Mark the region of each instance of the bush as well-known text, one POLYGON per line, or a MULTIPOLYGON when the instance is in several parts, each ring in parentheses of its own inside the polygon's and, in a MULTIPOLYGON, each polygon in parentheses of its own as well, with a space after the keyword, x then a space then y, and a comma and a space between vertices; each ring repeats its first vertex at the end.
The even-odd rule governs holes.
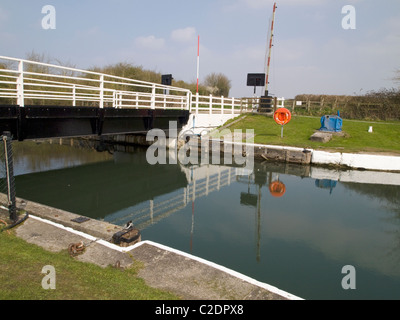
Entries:
POLYGON ((339 110, 340 114, 343 118, 352 119, 377 120, 400 120, 400 89, 393 89, 382 89, 378 91, 371 91, 364 95, 360 96, 330 95, 316 95, 306 94, 296 95, 295 100, 298 101, 302 101, 309 102, 310 107, 300 108, 295 109, 296 114, 305 114, 317 116, 320 116, 331 113, 335 113, 339 110))

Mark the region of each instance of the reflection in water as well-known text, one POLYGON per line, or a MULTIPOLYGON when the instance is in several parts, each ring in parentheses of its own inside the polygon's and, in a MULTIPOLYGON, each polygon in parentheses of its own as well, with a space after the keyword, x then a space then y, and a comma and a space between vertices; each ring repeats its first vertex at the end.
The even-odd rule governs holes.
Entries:
MULTIPOLYGON (((147 163, 144 151, 133 154, 114 152, 113 160, 98 162, 92 162, 88 164, 56 170, 17 176, 16 180, 18 196, 25 197, 29 195, 28 199, 94 218, 101 219, 112 213, 128 208, 185 186, 187 182, 186 177, 178 165, 158 166, 152 166, 147 163)), ((130 220, 128 218, 123 224, 130 220)))
POLYGON ((94 144, 88 140, 82 139, 54 139, 46 141, 34 141, 14 142, 13 145, 15 175, 45 171, 64 168, 77 166, 83 164, 113 160, 112 154, 105 152, 100 153, 96 151, 94 144))
POLYGON ((281 197, 285 194, 286 190, 286 187, 284 183, 278 180, 274 181, 269 184, 269 190, 272 196, 277 197, 281 197))
MULTIPOLYGON (((71 157, 53 146, 43 144, 33 148, 17 161, 21 174, 16 179, 18 196, 84 215, 122 225, 131 220, 141 230, 142 238, 159 242, 215 262, 304 298, 327 299, 375 298, 400 299, 400 271, 398 267, 399 258, 400 184, 399 174, 355 171, 339 171, 313 167, 263 162, 256 163, 253 172, 247 172, 239 167, 216 165, 184 166, 176 164, 150 166, 146 161, 144 149, 136 148, 132 154, 111 149, 103 153, 87 150, 87 159, 82 156, 85 152, 80 150, 79 164, 66 159, 66 167, 60 168, 61 159, 71 157), (357 273, 357 289, 351 291, 341 289, 341 270, 344 265, 354 265, 357 273), (33 152, 32 158, 48 155, 47 166, 38 168, 44 172, 32 172, 24 162, 29 161, 29 152, 33 152)), ((72 155, 76 148, 66 147, 72 155)))
POLYGON ((332 180, 328 179, 316 179, 315 181, 315 185, 320 188, 327 189, 331 190, 330 191, 330 194, 332 194, 333 189, 336 187, 337 181, 332 180))

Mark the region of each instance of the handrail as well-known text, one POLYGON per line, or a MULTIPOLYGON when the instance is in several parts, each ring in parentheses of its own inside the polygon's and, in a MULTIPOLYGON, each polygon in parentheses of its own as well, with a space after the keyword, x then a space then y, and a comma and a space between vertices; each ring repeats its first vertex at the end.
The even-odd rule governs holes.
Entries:
MULTIPOLYGON (((24 59, 21 59, 4 56, 0 56, 0 60, 9 60, 17 62, 22 62, 54 68, 77 72, 82 73, 91 74, 101 76, 106 76, 111 78, 118 79, 130 82, 135 82, 150 85, 155 85, 160 87, 158 88, 169 89, 184 91, 188 91, 187 89, 183 89, 178 87, 167 86, 150 82, 128 78, 110 75, 93 71, 75 68, 56 65, 47 63, 32 61, 24 59)), ((92 80, 96 79, 84 78, 79 79, 92 80)), ((25 71, 24 71, 24 73, 30 73, 25 71)), ((68 78, 68 76, 62 76, 68 78)), ((53 75, 56 76, 58 75, 53 75)))
MULTIPOLYGON (((3 56, 0 56, 0 67, 2 61, 6 61, 5 68, 0 69, 0 98, 15 100, 17 105, 23 107, 27 104, 33 104, 39 100, 53 100, 60 104, 70 103, 74 106, 97 106, 101 108, 108 106, 116 108, 142 108, 185 109, 197 114, 202 113, 211 114, 226 114, 235 115, 244 112, 253 112, 253 105, 258 105, 257 98, 240 98, 218 96, 193 94, 187 89, 139 80, 110 75, 98 72, 34 61, 3 56)), ((284 104, 284 98, 278 98, 282 107, 284 104)))
POLYGON ((241 99, 236 98, 232 97, 231 98, 222 96, 215 96, 211 95, 207 96, 199 95, 197 92, 196 95, 192 95, 192 112, 197 114, 202 113, 215 114, 213 113, 224 114, 240 114, 241 112, 240 108, 241 104, 241 99))
MULTIPOLYGON (((260 97, 246 98, 240 98, 240 99, 232 97, 231 98, 222 96, 211 96, 213 95, 205 96, 197 94, 192 96, 192 112, 197 114, 201 113, 218 114, 240 114, 244 112, 253 112, 253 105, 258 105, 260 102, 260 97)), ((285 98, 277 98, 279 108, 280 107, 284 107, 285 98)))
POLYGON ((191 92, 187 89, 139 80, 127 78, 91 71, 16 58, 0 56, 0 62, 5 61, 5 68, 0 69, 0 90, 0 98, 14 99, 19 106, 23 107, 28 102, 38 100, 59 100, 59 103, 72 102, 72 105, 94 103, 101 108, 108 104, 115 108, 165 108, 177 108, 190 110, 191 104, 191 92), (137 96, 133 104, 131 99, 122 98, 133 95, 137 96), (11 68, 16 61, 18 67, 11 68), (45 70, 34 70, 38 69, 45 66, 45 70), (164 94, 168 91, 174 94, 164 94), (27 67, 31 67, 30 71, 27 67))

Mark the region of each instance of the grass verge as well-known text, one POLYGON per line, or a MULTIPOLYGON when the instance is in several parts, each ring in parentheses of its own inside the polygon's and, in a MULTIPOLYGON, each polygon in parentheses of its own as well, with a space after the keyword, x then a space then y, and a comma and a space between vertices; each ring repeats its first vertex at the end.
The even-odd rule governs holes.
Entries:
POLYGON ((17 237, 12 233, 0 232, 0 300, 164 300, 179 299, 175 295, 147 286, 142 278, 137 277, 137 272, 140 267, 139 263, 134 263, 134 267, 122 270, 111 267, 103 268, 93 264, 81 262, 69 256, 67 250, 57 253, 49 252, 38 246, 29 243, 17 237), (40 273, 45 265, 53 265, 56 272, 56 289, 43 289, 41 283, 45 274, 40 273))
POLYGON ((268 117, 261 115, 253 115, 249 114, 241 120, 229 126, 229 130, 239 129, 243 130, 248 129, 254 129, 255 137, 253 142, 261 144, 292 146, 306 148, 330 150, 340 152, 387 152, 400 154, 400 122, 368 121, 360 121, 343 119, 343 124, 342 128, 344 135, 340 136, 334 135, 331 141, 324 143, 311 141, 310 137, 314 132, 320 128, 320 117, 293 116, 290 122, 284 126, 283 137, 281 139, 281 126, 275 123, 272 117, 268 117), (373 132, 369 134, 368 130, 369 126, 373 126, 373 132))

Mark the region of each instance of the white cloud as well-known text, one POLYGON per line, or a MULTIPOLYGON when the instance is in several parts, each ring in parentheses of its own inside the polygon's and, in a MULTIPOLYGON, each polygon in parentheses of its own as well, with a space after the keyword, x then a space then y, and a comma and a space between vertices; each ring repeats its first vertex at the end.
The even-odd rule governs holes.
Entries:
POLYGON ((188 27, 186 28, 173 30, 171 33, 171 36, 172 40, 179 42, 187 42, 192 41, 195 39, 195 35, 196 31, 194 27, 188 27))
POLYGON ((135 44, 139 47, 144 49, 157 50, 164 48, 165 44, 165 40, 162 38, 157 38, 153 35, 151 35, 149 36, 144 37, 146 36, 139 37, 135 39, 135 44))

